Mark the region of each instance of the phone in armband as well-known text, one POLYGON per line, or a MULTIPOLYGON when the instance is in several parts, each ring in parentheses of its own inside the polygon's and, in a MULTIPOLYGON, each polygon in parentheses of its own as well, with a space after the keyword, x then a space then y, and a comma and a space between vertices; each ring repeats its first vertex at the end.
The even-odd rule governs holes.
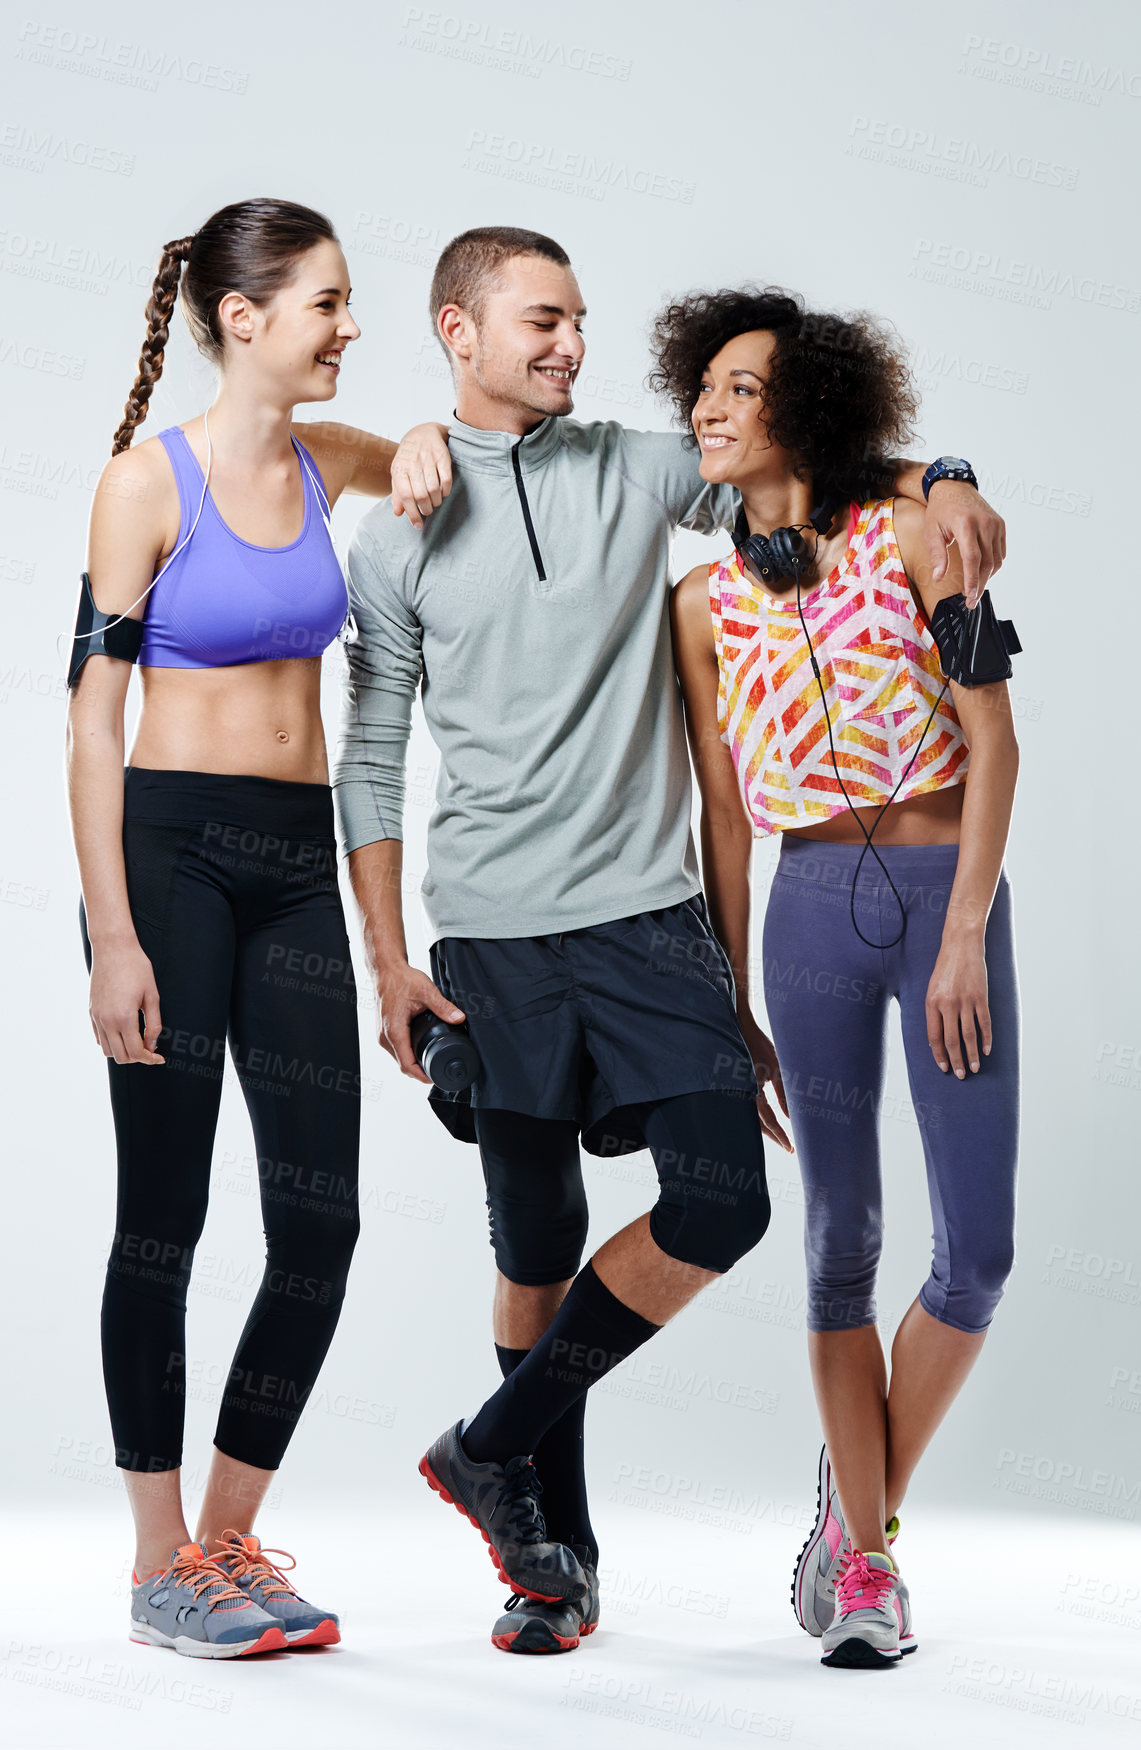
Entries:
POLYGON ((948 596, 939 601, 930 617, 931 631, 937 645, 942 671, 947 680, 967 688, 994 684, 1009 679, 1013 672, 1011 656, 1020 653, 1022 648, 1012 621, 997 618, 988 590, 984 590, 976 606, 968 609, 961 594, 948 596))

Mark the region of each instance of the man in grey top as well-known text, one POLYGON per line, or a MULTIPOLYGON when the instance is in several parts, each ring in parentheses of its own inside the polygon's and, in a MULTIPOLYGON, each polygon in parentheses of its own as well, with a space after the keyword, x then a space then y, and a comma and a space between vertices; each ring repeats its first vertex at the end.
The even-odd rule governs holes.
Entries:
MULTIPOLYGON (((505 1383, 473 1420, 443 1434, 420 1463, 427 1481, 483 1530, 501 1576, 517 1594, 492 1635, 508 1651, 564 1651, 597 1622, 597 1556, 581 1466, 585 1393, 762 1237, 769 1218, 761 1133, 788 1144, 757 1080, 780 1082, 769 1042, 752 1062, 736 1021, 732 972, 708 921, 690 828, 690 772, 669 632, 669 549, 677 525, 707 532, 732 525, 737 495, 700 479, 698 454, 677 436, 567 420, 583 351, 581 295, 565 252, 539 233, 494 228, 464 233, 445 249, 432 282, 431 313, 454 370, 457 412, 437 477, 428 470, 421 531, 377 508, 362 519, 348 557, 355 602, 345 723, 333 780, 338 817, 379 1000, 382 1042, 409 1075, 426 1082, 410 1050, 409 1019, 423 1009, 468 1026, 482 1063, 469 1106, 431 1096, 449 1130, 481 1147, 498 1273, 493 1328, 505 1383), (422 894, 432 931, 432 979, 408 965, 400 902, 403 765, 416 688, 442 760, 422 894), (649 1147, 659 1178, 659 1200, 579 1268, 587 1225, 578 1144, 593 1153, 649 1147)), ((1002 526, 968 485, 940 485, 939 527, 966 551, 999 552, 1002 526)), ((901 469, 896 490, 922 499, 919 465, 901 469)))

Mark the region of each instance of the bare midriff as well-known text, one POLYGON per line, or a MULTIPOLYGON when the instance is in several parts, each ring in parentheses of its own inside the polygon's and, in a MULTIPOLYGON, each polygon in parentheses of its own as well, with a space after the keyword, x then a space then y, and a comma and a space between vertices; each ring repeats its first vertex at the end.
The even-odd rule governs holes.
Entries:
POLYGON ((321 658, 274 660, 208 669, 140 667, 143 701, 139 724, 127 761, 133 767, 264 777, 290 782, 328 784, 329 772, 320 707, 321 658))
MULTIPOLYGON (((959 842, 965 785, 957 783, 943 789, 892 804, 884 811, 875 832, 875 845, 929 845, 959 842)), ((864 835, 850 810, 804 827, 787 829, 791 836, 848 844, 863 844, 864 835)), ((882 809, 873 805, 858 808, 855 812, 869 833, 882 809)))

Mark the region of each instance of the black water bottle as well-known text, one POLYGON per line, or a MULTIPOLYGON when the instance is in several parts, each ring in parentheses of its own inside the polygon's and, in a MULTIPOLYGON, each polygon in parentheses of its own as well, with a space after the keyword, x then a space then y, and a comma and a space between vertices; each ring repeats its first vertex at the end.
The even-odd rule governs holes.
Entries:
POLYGON ((480 1065, 478 1054, 465 1026, 448 1023, 427 1009, 413 1017, 410 1023, 410 1038, 416 1061, 436 1086, 446 1091, 455 1092, 468 1087, 479 1073, 480 1065))

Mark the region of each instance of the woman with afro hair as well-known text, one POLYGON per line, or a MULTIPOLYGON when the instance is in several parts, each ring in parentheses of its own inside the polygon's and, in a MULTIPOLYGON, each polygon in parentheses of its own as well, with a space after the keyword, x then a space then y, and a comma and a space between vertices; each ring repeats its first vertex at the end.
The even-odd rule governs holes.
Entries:
POLYGON ((701 797, 702 874, 711 920, 734 970, 739 1021, 763 1079, 773 1079, 790 1118, 804 1186, 809 1359, 824 1433, 817 1521, 794 1571, 793 1605, 802 1627, 822 1640, 824 1665, 881 1668, 915 1647, 908 1594, 892 1551, 907 1483, 976 1361, 1012 1263, 1018 1121, 1018 1006, 1009 887, 1002 867, 1019 759, 1006 683, 967 688, 944 682, 930 620, 941 598, 978 587, 973 554, 936 562, 924 538, 922 506, 893 494, 893 454, 908 440, 918 401, 897 335, 876 318, 809 312, 800 298, 773 287, 693 295, 666 308, 655 322, 653 387, 668 396, 701 453, 701 476, 741 492, 734 552, 685 576, 672 598, 675 655, 701 797), (879 1130, 890 998, 898 1003, 910 1088, 926 1162, 935 1243, 929 1273, 893 1336, 889 1370, 876 1323, 875 1281, 883 1233, 879 1130), (780 833, 780 852, 763 928, 763 989, 778 1066, 752 1012, 749 976, 750 851, 754 837, 780 833), (795 529, 775 554, 755 539, 795 529))

